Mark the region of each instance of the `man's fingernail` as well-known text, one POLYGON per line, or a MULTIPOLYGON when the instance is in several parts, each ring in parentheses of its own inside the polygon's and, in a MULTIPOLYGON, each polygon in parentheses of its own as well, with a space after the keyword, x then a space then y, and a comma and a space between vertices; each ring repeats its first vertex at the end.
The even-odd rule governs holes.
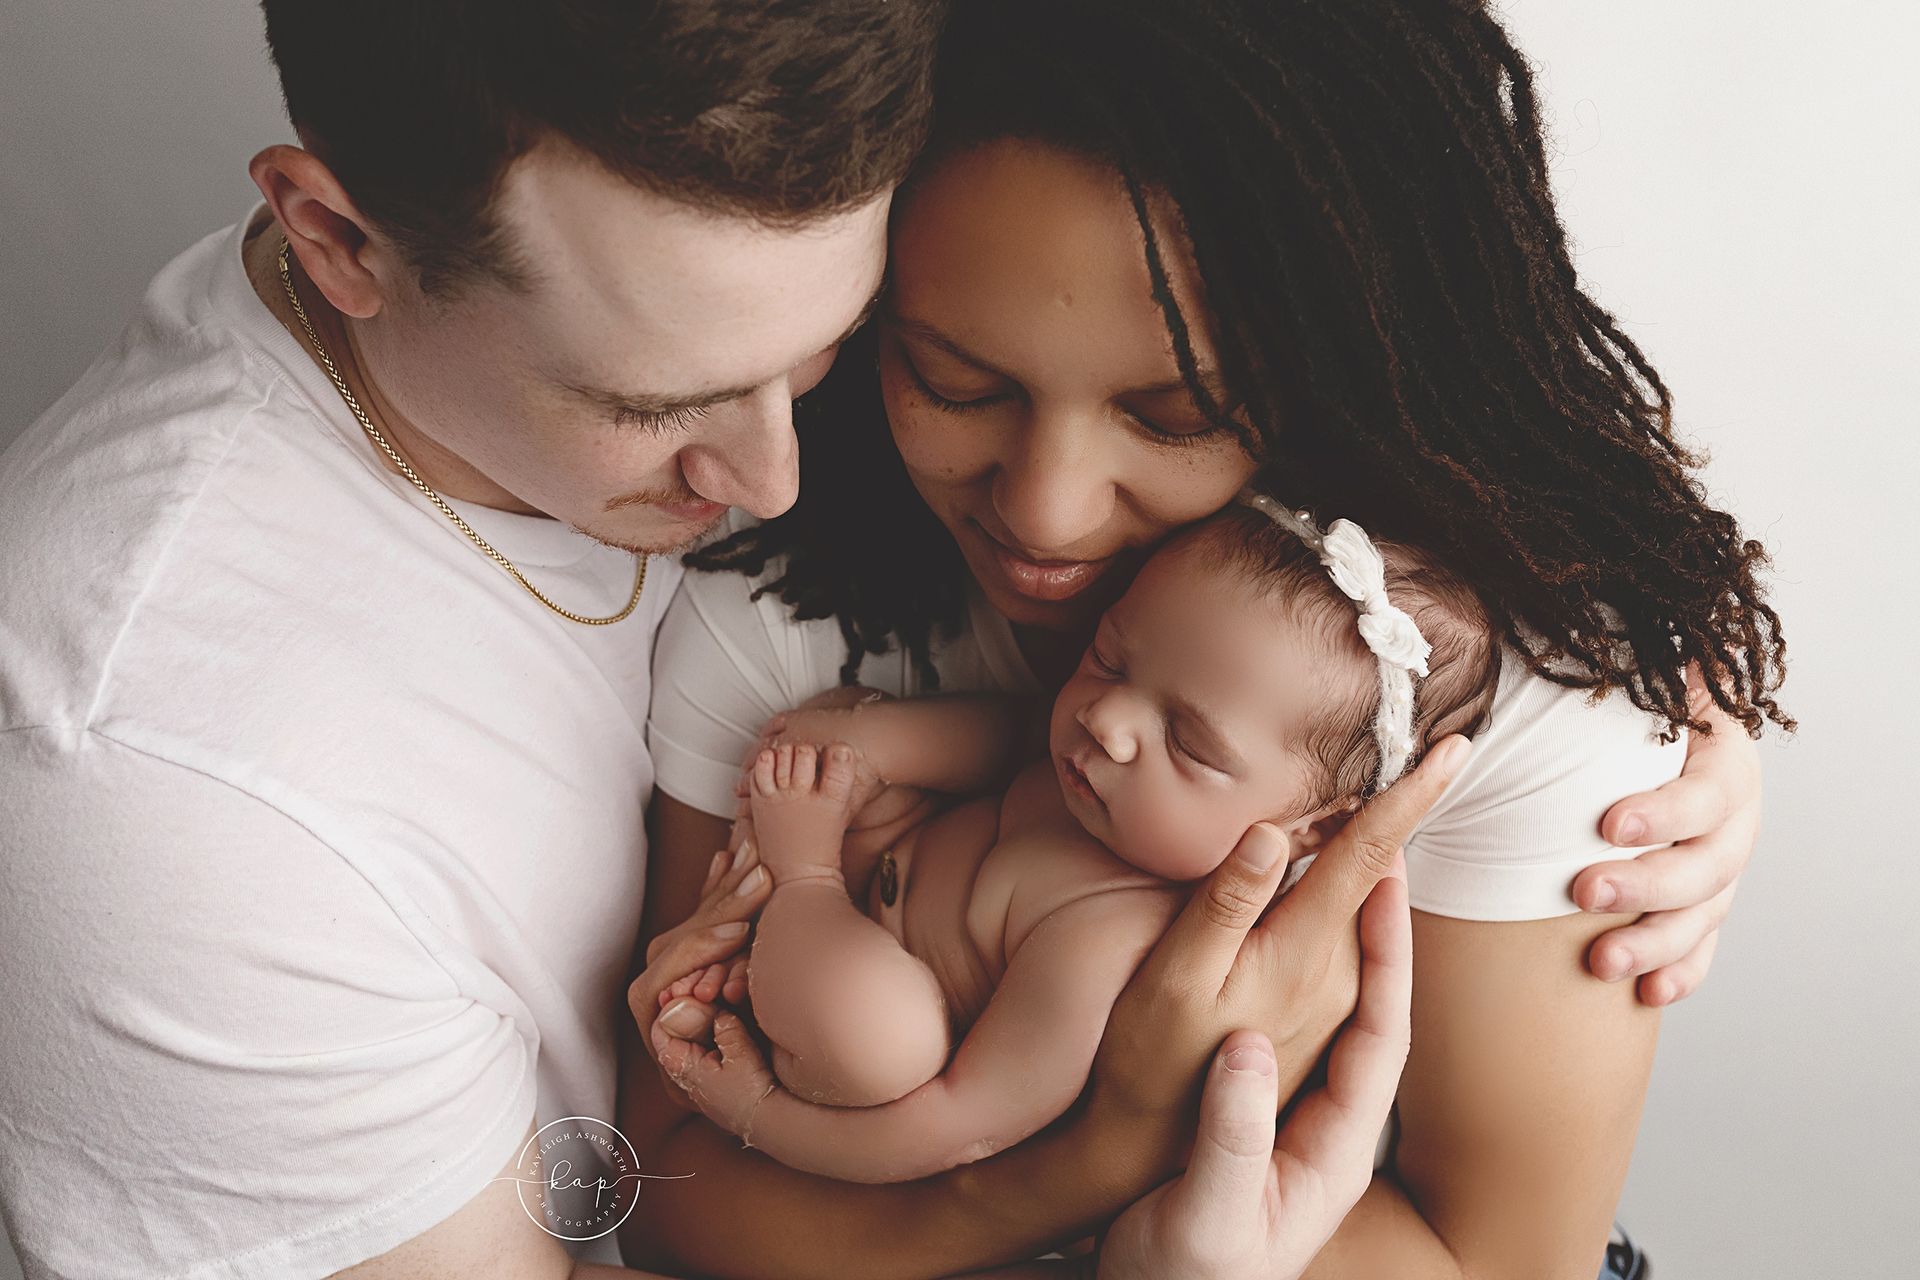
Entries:
POLYGON ((1435 756, 1435 764, 1444 777, 1452 777, 1463 764, 1471 748, 1471 743, 1464 737, 1455 736, 1441 746, 1435 756))
POLYGON ((1618 982, 1632 970, 1633 958, 1630 952, 1616 951, 1603 958, 1600 962, 1598 976, 1608 982, 1618 982))
POLYGON ((1241 1045, 1226 1054, 1223 1061, 1224 1068, 1231 1072, 1250 1072, 1264 1076, 1274 1075, 1276 1071, 1274 1058, 1264 1047, 1257 1045, 1241 1045))
POLYGON ((1612 908, 1619 898, 1617 886, 1611 880, 1601 880, 1591 895, 1589 911, 1604 912, 1612 908))
POLYGON ((690 1036, 699 1030, 702 1024, 702 1019, 697 1009, 691 1003, 681 1000, 668 1007, 655 1022, 671 1035, 683 1037, 690 1036))
POLYGON ((1636 814, 1624 819, 1619 826, 1614 843, 1619 846, 1631 846, 1641 844, 1646 836, 1647 828, 1645 820, 1636 814))
POLYGON ((707 878, 711 880, 718 876, 729 861, 729 854, 724 849, 716 852, 711 862, 707 878))
POLYGON ((1282 834, 1270 824, 1262 822, 1254 825, 1241 843, 1242 855, 1248 865, 1255 871, 1263 874, 1272 869, 1285 853, 1288 844, 1282 834))
POLYGON ((748 897, 757 892, 766 883, 767 873, 764 867, 756 866, 740 883, 734 891, 734 896, 748 897))

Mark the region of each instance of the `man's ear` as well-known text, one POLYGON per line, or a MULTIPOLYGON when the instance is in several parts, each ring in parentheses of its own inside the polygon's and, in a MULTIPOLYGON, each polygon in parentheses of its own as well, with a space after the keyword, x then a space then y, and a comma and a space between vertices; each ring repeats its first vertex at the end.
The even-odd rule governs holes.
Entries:
POLYGON ((303 271, 338 312, 363 320, 377 314, 384 302, 387 285, 380 279, 388 248, 323 159, 310 148, 278 143, 262 150, 251 159, 248 172, 269 205, 303 271))

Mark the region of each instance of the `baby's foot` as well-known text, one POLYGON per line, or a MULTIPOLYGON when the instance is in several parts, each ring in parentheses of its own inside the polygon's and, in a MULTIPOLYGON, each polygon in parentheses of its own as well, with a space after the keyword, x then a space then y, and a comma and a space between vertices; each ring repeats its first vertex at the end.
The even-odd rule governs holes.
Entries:
POLYGON ((856 776, 853 751, 843 743, 820 748, 805 744, 781 744, 761 751, 752 766, 750 803, 760 856, 776 885, 803 878, 841 879, 841 844, 852 814, 856 776))

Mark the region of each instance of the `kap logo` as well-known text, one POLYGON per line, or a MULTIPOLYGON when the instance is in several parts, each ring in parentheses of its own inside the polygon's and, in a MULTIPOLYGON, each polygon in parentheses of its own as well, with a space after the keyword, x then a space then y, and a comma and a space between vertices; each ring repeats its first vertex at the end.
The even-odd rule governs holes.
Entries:
POLYGON ((631 1213, 644 1179, 669 1180, 693 1175, 646 1175, 639 1172, 636 1152, 624 1135, 610 1123, 590 1117, 572 1116, 550 1122, 537 1130, 517 1156, 514 1173, 498 1179, 515 1181, 521 1205, 531 1219, 550 1234, 563 1240, 584 1241, 599 1238, 617 1229, 631 1213))

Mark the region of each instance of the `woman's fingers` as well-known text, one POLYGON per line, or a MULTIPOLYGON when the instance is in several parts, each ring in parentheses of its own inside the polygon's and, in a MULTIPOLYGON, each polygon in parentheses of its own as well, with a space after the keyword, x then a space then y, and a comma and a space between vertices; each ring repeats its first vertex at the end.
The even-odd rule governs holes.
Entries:
POLYGON ((1588 966, 1595 976, 1612 983, 1676 963, 1691 953, 1722 925, 1728 914, 1737 886, 1737 880, 1703 902, 1683 909, 1650 913, 1629 924, 1600 935, 1589 947, 1588 966))
POLYGON ((1262 1033, 1239 1029, 1229 1036, 1216 1054, 1205 1085, 1194 1147, 1185 1175, 1170 1189, 1169 1213, 1193 1234, 1214 1238, 1249 1234, 1253 1224, 1264 1224, 1264 1198, 1270 1178, 1279 1090, 1277 1068, 1271 1041, 1262 1033))
POLYGON ((1707 935, 1695 948, 1680 960, 1643 976, 1638 982, 1638 995, 1641 1003, 1654 1007, 1661 1007, 1688 997, 1704 982, 1716 951, 1720 933, 1716 930, 1707 935))
POLYGON ((1749 826, 1757 832, 1761 773, 1757 747, 1741 727, 1715 708, 1708 707, 1703 717, 1713 730, 1710 735, 1690 734, 1685 765, 1681 776, 1657 789, 1633 795, 1613 805, 1602 820, 1601 833, 1610 843, 1623 847, 1675 844, 1714 832, 1740 814, 1749 814, 1749 826))
POLYGON ((1674 910, 1700 904, 1720 893, 1744 871, 1753 849, 1753 833, 1743 821, 1738 821, 1711 834, 1667 848, 1653 849, 1634 858, 1596 864, 1583 870, 1572 883, 1571 896, 1585 910, 1597 913, 1633 913, 1674 910))
POLYGON ((1380 881, 1401 857, 1404 844, 1463 766, 1472 746, 1467 739, 1455 734, 1436 746, 1412 773, 1395 782, 1388 790, 1368 802, 1319 854, 1315 862, 1263 927, 1318 955, 1327 953, 1380 881))

